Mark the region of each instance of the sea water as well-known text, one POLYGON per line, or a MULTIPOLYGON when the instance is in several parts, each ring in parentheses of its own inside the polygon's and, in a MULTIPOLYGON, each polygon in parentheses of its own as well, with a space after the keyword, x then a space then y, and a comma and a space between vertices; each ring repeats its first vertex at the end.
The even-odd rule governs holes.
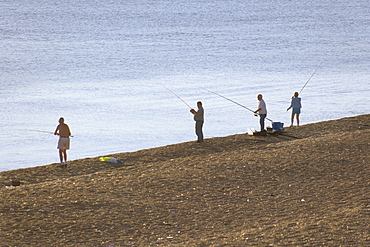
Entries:
POLYGON ((246 133, 247 128, 259 129, 258 119, 249 111, 208 91, 214 91, 251 109, 257 109, 257 94, 263 94, 268 110, 268 117, 274 121, 290 125, 290 112, 286 111, 294 92, 303 89, 301 123, 304 124, 370 113, 368 98, 370 94, 370 72, 369 40, 370 14, 368 0, 339 1, 323 0, 312 1, 294 0, 226 0, 72 0, 56 1, 2 0, 0 4, 0 97, 1 101, 0 114, 0 171, 50 164, 59 162, 57 147, 58 137, 52 135, 60 117, 64 117, 72 132, 69 160, 133 151, 195 140, 194 123, 187 104, 196 109, 196 101, 202 100, 205 111, 204 133, 206 138, 246 133))

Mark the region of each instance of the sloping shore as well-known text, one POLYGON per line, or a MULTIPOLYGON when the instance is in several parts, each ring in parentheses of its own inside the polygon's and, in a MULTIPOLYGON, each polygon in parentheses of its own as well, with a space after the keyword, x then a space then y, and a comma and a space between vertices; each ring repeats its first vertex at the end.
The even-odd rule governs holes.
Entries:
POLYGON ((119 159, 124 163, 116 164, 99 161, 98 157, 71 161, 66 169, 59 168, 57 164, 10 171, 0 172, 0 183, 7 185, 11 179, 21 180, 21 186, 1 186, 0 211, 1 215, 0 232, 0 246, 270 246, 370 246, 369 220, 370 212, 370 114, 350 118, 305 125, 298 128, 287 128, 286 136, 249 136, 244 134, 208 139, 203 143, 190 142, 134 152, 108 155, 119 159))

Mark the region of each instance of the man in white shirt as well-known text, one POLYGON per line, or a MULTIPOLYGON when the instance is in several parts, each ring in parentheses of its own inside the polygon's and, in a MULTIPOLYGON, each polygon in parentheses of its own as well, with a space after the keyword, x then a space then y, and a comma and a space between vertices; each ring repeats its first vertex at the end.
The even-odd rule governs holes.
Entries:
POLYGON ((265 131, 265 119, 267 115, 267 110, 265 100, 264 102, 262 94, 258 94, 257 98, 259 102, 258 107, 259 108, 255 111, 253 112, 256 114, 258 113, 260 117, 260 123, 261 131, 265 131))

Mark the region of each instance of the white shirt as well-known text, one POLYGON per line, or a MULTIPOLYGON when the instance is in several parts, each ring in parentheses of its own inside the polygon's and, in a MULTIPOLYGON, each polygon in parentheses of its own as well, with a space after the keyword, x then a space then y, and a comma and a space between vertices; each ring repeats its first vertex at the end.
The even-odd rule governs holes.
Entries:
POLYGON ((259 114, 267 114, 267 110, 265 102, 262 98, 259 102, 258 107, 259 110, 260 108, 259 114))

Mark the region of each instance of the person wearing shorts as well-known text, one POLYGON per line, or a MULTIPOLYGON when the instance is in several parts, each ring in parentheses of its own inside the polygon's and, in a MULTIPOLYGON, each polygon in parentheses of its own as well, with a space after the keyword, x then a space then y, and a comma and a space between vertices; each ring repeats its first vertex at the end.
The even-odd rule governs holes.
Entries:
POLYGON ((287 109, 287 111, 292 108, 291 121, 291 127, 293 126, 294 120, 295 115, 296 117, 297 125, 298 127, 300 123, 299 118, 299 116, 301 112, 301 108, 302 106, 301 102, 301 98, 297 96, 299 96, 298 92, 295 92, 293 98, 292 96, 291 104, 287 109))
POLYGON ((64 118, 61 117, 59 120, 59 124, 56 129, 54 133, 54 135, 59 135, 60 138, 59 139, 57 148, 59 149, 59 153, 60 163, 61 167, 66 167, 67 157, 67 151, 70 147, 70 139, 71 133, 68 125, 64 123, 64 118))

